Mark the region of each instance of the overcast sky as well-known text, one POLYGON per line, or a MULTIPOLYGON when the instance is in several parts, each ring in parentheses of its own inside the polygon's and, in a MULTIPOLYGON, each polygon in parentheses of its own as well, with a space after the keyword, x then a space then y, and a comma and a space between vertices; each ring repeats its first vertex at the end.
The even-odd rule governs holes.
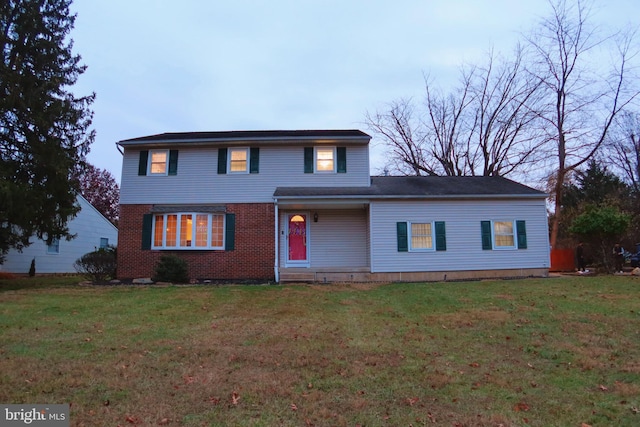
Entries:
MULTIPOLYGON (((98 133, 87 160, 94 165, 111 172, 120 183, 121 156, 114 144, 119 140, 166 132, 303 129, 359 129, 369 132, 364 123, 365 113, 384 109, 385 104, 403 97, 422 99, 425 73, 446 90, 458 76, 458 68, 463 62, 478 63, 490 48, 508 54, 523 32, 530 30, 549 10, 547 0, 165 0, 75 0, 71 10, 78 15, 73 33, 74 50, 88 67, 73 90, 79 95, 96 92, 93 127, 98 133)), ((640 19, 640 0, 602 0, 594 15, 602 26, 615 29, 640 19)), ((384 165, 382 149, 373 148, 371 173, 379 173, 384 165)))

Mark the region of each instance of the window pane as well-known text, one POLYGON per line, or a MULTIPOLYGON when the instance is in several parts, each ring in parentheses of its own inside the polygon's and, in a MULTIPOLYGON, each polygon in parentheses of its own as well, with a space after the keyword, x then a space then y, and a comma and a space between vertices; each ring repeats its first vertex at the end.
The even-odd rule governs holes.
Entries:
POLYGON ((208 221, 209 215, 197 214, 196 217, 196 247, 207 247, 208 227, 208 221))
POLYGON ((496 246, 502 246, 509 247, 514 246, 514 237, 511 235, 496 235, 495 239, 496 243, 496 246))
POLYGON ((167 154, 164 150, 160 152, 151 152, 151 174, 166 174, 166 166, 167 154))
POLYGON ((108 238, 100 238, 100 248, 103 249, 107 248, 109 244, 108 238))
POLYGON ((494 224, 494 231, 495 243, 497 247, 511 247, 515 246, 514 233, 513 226, 513 222, 509 221, 495 221, 494 224))
POLYGON ((211 234, 211 247, 222 247, 224 239, 223 240, 224 234, 224 217, 221 215, 212 215, 211 234))
POLYGON ((163 244, 162 238, 164 226, 164 216, 162 215, 156 215, 155 218, 154 246, 162 246, 163 244))
POLYGON ((411 245, 412 249, 433 249, 432 227, 432 223, 411 223, 411 245))
POLYGON ((322 148, 316 149, 316 171, 334 171, 334 152, 333 148, 326 149, 322 148))
POLYGON ((165 246, 176 246, 177 242, 177 215, 167 215, 166 220, 167 218, 166 231, 166 241, 165 246))
POLYGON ((51 244, 47 246, 47 253, 52 254, 59 254, 60 250, 59 243, 60 245, 60 243, 59 239, 55 238, 54 237, 51 244))
POLYGON ((230 149, 230 172, 247 172, 247 149, 230 149))
POLYGON ((192 244, 192 238, 193 228, 192 215, 186 215, 181 215, 180 230, 180 246, 185 247, 190 247, 192 244))

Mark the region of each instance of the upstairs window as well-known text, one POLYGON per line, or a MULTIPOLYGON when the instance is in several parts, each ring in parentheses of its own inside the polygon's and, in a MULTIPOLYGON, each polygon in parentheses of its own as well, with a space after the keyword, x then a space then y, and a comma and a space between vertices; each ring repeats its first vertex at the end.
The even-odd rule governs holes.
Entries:
POLYGON ((347 173, 347 166, 346 147, 328 147, 323 146, 319 147, 304 147, 304 173, 347 173))
POLYGON ((248 148, 229 148, 229 161, 228 170, 232 173, 248 173, 248 148))
POLYGON ((158 151, 153 149, 150 153, 150 162, 149 175, 166 175, 167 171, 168 152, 165 150, 158 151))
POLYGON ((318 172, 335 172, 335 148, 331 147, 329 148, 316 148, 315 153, 315 170, 318 172))
POLYGON ((178 157, 178 150, 141 150, 139 154, 138 175, 141 176, 149 175, 156 176, 177 175, 178 157))
POLYGON ((101 239, 100 237, 100 249, 104 249, 108 248, 109 244, 109 239, 107 238, 102 237, 101 239))

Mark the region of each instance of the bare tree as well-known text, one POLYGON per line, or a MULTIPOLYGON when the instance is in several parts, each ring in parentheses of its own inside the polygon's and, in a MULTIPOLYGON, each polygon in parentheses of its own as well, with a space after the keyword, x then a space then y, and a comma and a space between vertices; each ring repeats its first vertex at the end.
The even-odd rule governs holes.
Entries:
POLYGON ((545 100, 540 104, 539 115, 543 122, 543 128, 557 160, 554 170, 554 199, 555 209, 551 231, 550 242, 552 247, 556 246, 561 214, 563 187, 567 174, 589 160, 603 143, 616 116, 637 97, 639 91, 631 89, 627 70, 628 62, 633 56, 630 51, 632 34, 622 34, 603 36, 588 27, 590 9, 587 1, 550 0, 552 12, 527 39, 534 55, 531 61, 530 72, 539 80, 545 93, 545 100), (601 49, 608 48, 612 44, 617 55, 610 69, 603 70, 602 57, 597 56, 601 49))
POLYGON ((472 66, 461 67, 458 87, 450 93, 440 92, 426 76, 424 111, 416 110, 411 100, 401 100, 390 104, 388 112, 365 116, 368 125, 387 147, 396 172, 419 175, 423 174, 456 176, 467 175, 504 176, 522 171, 534 161, 540 139, 536 137, 534 123, 538 118, 529 104, 535 100, 539 80, 533 80, 530 75, 522 71, 522 51, 518 48, 512 61, 497 59, 493 52, 489 53, 486 67, 472 66))
POLYGON ((640 193, 640 114, 628 111, 617 117, 614 123, 614 126, 603 147, 605 161, 611 168, 619 173, 622 178, 636 193, 640 193))

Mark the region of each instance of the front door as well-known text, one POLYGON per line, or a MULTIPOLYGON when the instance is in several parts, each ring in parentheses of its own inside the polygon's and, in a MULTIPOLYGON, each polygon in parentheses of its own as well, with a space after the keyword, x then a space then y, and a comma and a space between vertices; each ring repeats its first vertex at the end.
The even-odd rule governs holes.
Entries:
POLYGON ((288 214, 288 261, 292 264, 308 264, 308 252, 307 248, 308 240, 308 216, 305 214, 288 214))

